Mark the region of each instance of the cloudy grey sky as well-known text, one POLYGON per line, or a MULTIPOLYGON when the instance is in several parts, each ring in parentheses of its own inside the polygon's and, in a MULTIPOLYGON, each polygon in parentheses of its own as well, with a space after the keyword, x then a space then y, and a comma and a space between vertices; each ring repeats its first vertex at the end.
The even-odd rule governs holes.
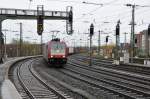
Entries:
MULTIPOLYGON (((93 41, 95 45, 97 44, 98 32, 98 30, 102 30, 110 36, 109 43, 115 42, 114 32, 117 21, 120 19, 121 23, 121 33, 120 38, 121 36, 121 42, 125 41, 124 40, 124 34, 122 33, 127 32, 128 34, 128 41, 129 43, 130 35, 130 25, 127 25, 130 23, 131 19, 131 10, 133 10, 129 7, 124 6, 124 4, 130 3, 131 4, 141 5, 141 6, 145 5, 150 6, 150 0, 32 0, 32 2, 29 1, 31 0, 0 0, 1 1, 0 6, 0 8, 7 8, 28 9, 36 9, 37 5, 44 5, 44 9, 47 10, 53 10, 64 11, 66 10, 66 6, 73 6, 74 20, 74 24, 73 22, 74 28, 75 33, 71 36, 68 36, 65 31, 65 25, 66 25, 65 21, 61 20, 49 20, 48 22, 46 19, 44 25, 45 27, 43 35, 44 42, 45 42, 51 39, 51 35, 50 31, 55 30, 57 30, 62 31, 56 36, 62 38, 63 38, 67 41, 70 46, 71 44, 71 39, 75 39, 77 45, 81 44, 79 43, 80 39, 82 39, 82 45, 88 44, 86 43, 85 43, 88 37, 88 35, 83 33, 87 33, 90 25, 92 23, 94 24, 96 33, 94 34, 93 41), (85 4, 81 3, 84 1, 90 3, 103 4, 103 6, 99 5, 85 4), (103 23, 105 22, 110 22, 108 23, 103 23)), ((30 41, 33 41, 33 39, 38 39, 37 42, 40 42, 40 37, 37 35, 36 30, 36 20, 5 20, 3 23, 3 29, 7 29, 12 30, 7 32, 7 43, 9 43, 10 42, 12 38, 18 38, 14 35, 18 33, 10 32, 13 31, 19 31, 19 25, 15 23, 23 22, 23 35, 25 40, 28 40, 24 37, 30 37, 30 41)), ((135 21, 137 25, 135 27, 135 33, 137 33, 145 29, 147 29, 148 25, 150 22, 150 7, 136 7, 135 12, 135 21)), ((105 36, 107 36, 107 34, 102 34, 101 37, 101 43, 104 44, 105 40, 105 36)))

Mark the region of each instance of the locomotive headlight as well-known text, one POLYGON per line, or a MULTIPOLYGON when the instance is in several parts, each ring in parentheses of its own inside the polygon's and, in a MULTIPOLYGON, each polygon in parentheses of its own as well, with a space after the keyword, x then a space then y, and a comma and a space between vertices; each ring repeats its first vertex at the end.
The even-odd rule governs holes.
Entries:
POLYGON ((50 57, 53 58, 53 56, 50 57))

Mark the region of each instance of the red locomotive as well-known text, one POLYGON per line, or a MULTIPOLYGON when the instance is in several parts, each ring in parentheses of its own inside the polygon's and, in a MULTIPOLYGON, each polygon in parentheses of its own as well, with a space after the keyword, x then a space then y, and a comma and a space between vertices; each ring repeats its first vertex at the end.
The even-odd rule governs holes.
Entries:
POLYGON ((67 57, 68 55, 67 46, 65 42, 60 41, 60 39, 54 39, 50 41, 43 46, 43 56, 46 61, 50 64, 57 64, 62 66, 63 65, 67 63, 67 57))

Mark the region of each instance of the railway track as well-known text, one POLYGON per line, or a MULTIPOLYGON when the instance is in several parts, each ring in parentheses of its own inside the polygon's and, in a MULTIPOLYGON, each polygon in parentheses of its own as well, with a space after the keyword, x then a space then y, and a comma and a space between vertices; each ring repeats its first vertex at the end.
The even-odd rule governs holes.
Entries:
MULTIPOLYGON (((111 64, 114 62, 111 60, 103 60, 105 59, 102 60, 95 58, 92 59, 92 64, 99 66, 106 67, 106 68, 110 68, 120 70, 127 71, 135 73, 143 74, 148 75, 150 75, 150 67, 146 66, 142 66, 130 65, 123 64, 117 65, 111 64)), ((71 58, 84 62, 88 62, 86 61, 90 59, 86 56, 81 56, 83 55, 79 56, 80 55, 76 56, 74 56, 71 58)))
POLYGON ((24 83, 20 85, 25 87, 24 89, 18 89, 21 91, 25 91, 21 93, 24 93, 22 95, 24 99, 150 99, 150 77, 127 72, 118 70, 115 70, 110 68, 106 68, 99 66, 93 65, 92 67, 88 66, 83 62, 82 61, 71 58, 69 60, 67 65, 62 68, 51 68, 47 66, 41 58, 39 58, 39 59, 22 62, 18 64, 15 67, 15 71, 18 79, 18 83, 22 82, 24 83), (81 94, 84 90, 85 93, 88 93, 94 96, 88 97, 88 94, 85 98, 81 94), (65 85, 66 86, 72 86, 72 90, 61 88, 61 87, 65 85), (79 92, 81 96, 75 95, 79 92), (76 93, 71 91, 74 90, 76 91, 76 93))
MULTIPOLYGON (((125 99, 150 99, 150 79, 146 79, 146 77, 143 78, 139 76, 139 78, 136 74, 136 76, 132 75, 129 76, 128 74, 115 72, 110 70, 99 68, 90 67, 86 65, 81 63, 78 61, 74 62, 68 64, 70 65, 68 66, 73 66, 73 70, 72 67, 69 68, 65 67, 66 71, 62 71, 65 73, 67 73, 67 71, 71 71, 68 74, 68 75, 72 75, 70 73, 73 72, 71 73, 77 74, 84 77, 84 78, 80 79, 89 82, 87 83, 96 84, 94 85, 103 89, 113 93, 117 95, 125 97, 125 99), (88 78, 92 79, 88 81, 87 78, 88 78), (85 66, 81 66, 81 64, 83 65, 85 66)), ((72 77, 76 77, 76 78, 78 77, 74 76, 72 77)))
POLYGON ((72 78, 72 77, 66 75, 59 71, 60 70, 65 68, 56 68, 50 67, 41 60, 39 66, 33 66, 34 70, 40 75, 43 77, 41 78, 45 78, 49 79, 47 78, 51 79, 50 82, 51 82, 58 87, 63 90, 68 92, 65 93, 70 93, 71 91, 71 96, 76 97, 73 99, 98 99, 100 98, 96 98, 93 94, 88 93, 88 91, 92 91, 91 90, 90 86, 83 83, 82 82, 72 78), (67 90, 61 87, 62 85, 69 90, 67 90), (40 65, 44 65, 43 66, 41 69, 40 65), (53 82, 57 82, 58 84, 56 85, 57 84, 53 82), (61 86, 60 86, 59 86, 57 85, 61 85, 61 86), (86 89, 86 90, 83 89, 87 88, 86 89), (41 70, 42 68, 42 72, 41 70))
POLYGON ((25 92, 23 96, 23 98, 28 99, 74 99, 72 98, 66 94, 65 94, 57 88, 52 85, 47 84, 46 81, 45 81, 42 79, 35 73, 33 72, 31 67, 34 60, 30 60, 30 62, 28 59, 28 61, 20 63, 16 68, 17 74, 16 74, 18 78, 19 83, 23 89, 18 89, 22 91, 24 90, 25 92))

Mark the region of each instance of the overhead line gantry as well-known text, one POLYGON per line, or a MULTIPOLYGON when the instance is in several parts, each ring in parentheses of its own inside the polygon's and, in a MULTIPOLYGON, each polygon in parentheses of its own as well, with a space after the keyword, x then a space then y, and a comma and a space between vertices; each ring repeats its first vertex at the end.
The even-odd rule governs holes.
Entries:
MULTIPOLYGON (((3 38, 2 27, 2 23, 3 21, 8 19, 12 19, 17 20, 15 19, 28 20, 37 20, 38 15, 38 11, 36 10, 20 9, 16 9, 4 8, 0 8, 0 61, 2 60, 3 54, 2 45, 3 47, 3 38)), ((66 20, 66 31, 68 35, 69 33, 69 35, 73 33, 73 13, 71 5, 70 7, 69 5, 66 9, 66 11, 55 11, 43 10, 43 19, 46 20, 66 20)))

